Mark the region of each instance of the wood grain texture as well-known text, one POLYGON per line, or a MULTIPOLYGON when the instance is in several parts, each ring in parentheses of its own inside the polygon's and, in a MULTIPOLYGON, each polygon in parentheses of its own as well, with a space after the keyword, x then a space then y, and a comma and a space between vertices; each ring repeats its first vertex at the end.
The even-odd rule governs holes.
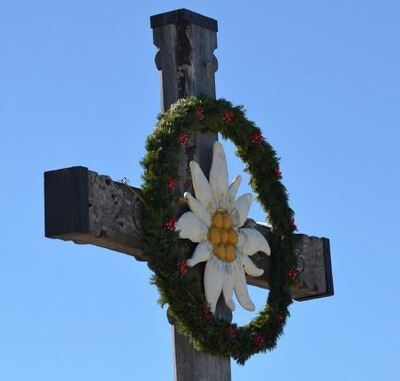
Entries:
POLYGON ((180 381, 226 381, 231 379, 231 371, 230 364, 227 358, 220 356, 211 356, 202 352, 193 352, 194 350, 192 346, 186 338, 180 335, 174 329, 173 333, 175 373, 175 380, 180 381))
MULTIPOLYGON (((57 238, 83 244, 92 244, 133 256, 139 260, 144 260, 142 253, 143 225, 143 204, 140 198, 141 190, 112 180, 109 176, 100 175, 83 167, 73 167, 45 173, 45 214, 46 236, 50 238, 57 238)), ((297 240, 296 252, 298 257, 299 285, 292 293, 295 300, 306 300, 333 295, 332 273, 330 261, 329 239, 314 237, 303 234, 296 234, 297 240)), ((265 274, 260 277, 247 277, 248 283, 255 286, 268 289, 268 279, 270 268, 270 258, 263 253, 256 253, 252 258, 257 266, 265 269, 265 274)), ((268 227, 249 219, 245 225, 257 228, 264 236, 268 237, 268 227)))
MULTIPOLYGON (((210 24, 218 25, 216 21, 186 10, 179 10, 155 16, 151 20, 154 44, 159 48, 156 58, 156 65, 161 75, 161 107, 164 112, 181 97, 206 95, 215 99, 215 72, 217 68, 217 61, 214 55, 214 51, 217 47, 216 32, 217 28, 210 28, 210 24), (156 23, 155 19, 162 20, 156 23)), ((185 337, 180 335, 174 326, 173 328, 174 353, 175 365, 175 381, 189 381, 214 380, 231 381, 230 357, 214 356, 196 351, 185 337)), ((212 161, 213 144, 217 139, 217 134, 197 134, 190 136, 187 144, 181 154, 178 170, 178 179, 177 190, 182 194, 186 191, 193 193, 191 176, 189 166, 190 161, 194 160, 198 162, 204 173, 208 176, 212 161)), ((232 317, 231 311, 222 303, 218 303, 216 314, 230 321, 232 317)), ((186 254, 187 258, 192 255, 191 249, 186 254)), ((201 265, 194 271, 202 271, 201 265)))
POLYGON ((137 260, 144 260, 142 253, 143 225, 143 217, 144 207, 140 198, 141 190, 113 180, 109 176, 100 175, 83 167, 74 167, 45 172, 45 236, 49 238, 56 238, 80 244, 91 244, 134 256, 137 260))
POLYGON ((160 72, 161 88, 161 107, 162 111, 168 110, 171 105, 179 99, 193 95, 197 96, 206 95, 215 98, 215 75, 218 65, 217 60, 214 55, 214 51, 217 47, 216 31, 210 29, 201 25, 187 22, 188 17, 181 17, 177 16, 176 22, 163 25, 157 24, 153 29, 153 39, 155 46, 159 49, 156 55, 155 62, 157 67, 160 72))
MULTIPOLYGON (((292 290, 293 298, 297 301, 302 301, 330 296, 334 294, 332 271, 331 267, 330 248, 329 240, 325 238, 314 237, 303 234, 295 234, 296 247, 295 251, 297 256, 298 266, 298 284, 292 290)), ((256 266, 264 269, 264 274, 260 277, 255 277, 247 276, 247 280, 248 284, 258 287, 265 288, 269 288, 269 279, 271 270, 271 258, 260 252, 251 257, 256 266)), ((267 239, 270 231, 269 227, 261 223, 257 224, 254 220, 248 219, 245 224, 246 227, 254 228, 261 232, 267 239)))

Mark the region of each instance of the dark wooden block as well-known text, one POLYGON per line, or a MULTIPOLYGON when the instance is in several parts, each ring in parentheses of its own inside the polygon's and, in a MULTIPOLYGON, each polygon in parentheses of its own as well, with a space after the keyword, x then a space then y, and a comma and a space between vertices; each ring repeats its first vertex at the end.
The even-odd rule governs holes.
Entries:
POLYGON ((88 169, 84 167, 75 167, 46 172, 44 176, 45 186, 45 237, 69 238, 71 234, 82 233, 87 233, 89 229, 88 188, 88 169))

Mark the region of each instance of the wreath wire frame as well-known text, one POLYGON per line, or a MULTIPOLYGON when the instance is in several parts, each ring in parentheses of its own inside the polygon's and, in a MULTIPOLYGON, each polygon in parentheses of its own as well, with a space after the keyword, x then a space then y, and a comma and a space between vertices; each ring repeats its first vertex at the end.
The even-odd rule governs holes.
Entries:
POLYGON ((296 272, 297 264, 294 249, 295 244, 293 232, 297 229, 294 223, 294 213, 288 204, 288 195, 286 189, 280 180, 279 159, 270 144, 262 137, 260 129, 251 121, 247 119, 242 106, 233 106, 228 100, 194 97, 180 99, 166 113, 158 115, 158 122, 154 131, 147 139, 146 144, 147 153, 141 163, 144 168, 143 181, 143 193, 145 201, 145 220, 144 255, 150 268, 154 273, 151 281, 157 286, 160 295, 159 302, 163 307, 167 303, 180 333, 188 337, 196 349, 215 355, 231 356, 240 364, 244 364, 254 353, 270 351, 276 346, 278 337, 283 333, 283 328, 289 315, 288 307, 292 303, 291 288, 296 282, 296 272), (236 153, 245 164, 245 169, 250 175, 250 183, 268 217, 271 228, 268 239, 271 249, 272 269, 268 299, 264 307, 254 319, 244 326, 238 326, 215 316, 210 311, 205 299, 200 276, 198 271, 188 271, 182 248, 187 242, 180 239, 174 229, 174 224, 182 209, 175 186, 178 174, 178 165, 180 154, 190 134, 207 132, 220 133, 223 138, 231 140, 236 148, 236 153))

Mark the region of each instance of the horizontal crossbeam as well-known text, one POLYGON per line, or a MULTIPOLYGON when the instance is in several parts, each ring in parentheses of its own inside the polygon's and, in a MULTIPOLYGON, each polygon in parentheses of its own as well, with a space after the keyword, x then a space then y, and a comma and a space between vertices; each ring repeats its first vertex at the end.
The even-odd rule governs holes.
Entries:
MULTIPOLYGON (((79 244, 91 244, 133 256, 140 261, 144 261, 143 252, 143 228, 144 208, 141 195, 141 190, 120 182, 114 181, 108 176, 100 175, 81 166, 45 172, 45 237, 72 241, 79 244)), ((300 301, 333 295, 333 286, 331 266, 329 239, 313 237, 302 234, 297 234, 297 246, 296 250, 298 259, 299 285, 292 291, 294 299, 300 301)), ((265 270, 263 277, 247 277, 247 282, 253 286, 269 289, 268 279, 271 268, 270 258, 261 253, 256 253, 252 258, 257 266, 265 270)), ((268 235, 268 227, 250 220, 245 223, 256 228, 264 235, 268 235)))

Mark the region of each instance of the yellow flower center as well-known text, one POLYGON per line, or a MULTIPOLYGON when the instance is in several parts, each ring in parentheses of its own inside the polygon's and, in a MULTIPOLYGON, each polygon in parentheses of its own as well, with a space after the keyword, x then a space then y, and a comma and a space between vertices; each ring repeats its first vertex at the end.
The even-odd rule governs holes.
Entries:
POLYGON ((238 235, 236 231, 232 228, 232 221, 230 215, 226 212, 217 211, 212 218, 211 225, 208 232, 208 238, 209 242, 213 245, 214 250, 214 254, 222 261, 231 262, 235 260, 236 256, 235 252, 238 239, 238 235))

